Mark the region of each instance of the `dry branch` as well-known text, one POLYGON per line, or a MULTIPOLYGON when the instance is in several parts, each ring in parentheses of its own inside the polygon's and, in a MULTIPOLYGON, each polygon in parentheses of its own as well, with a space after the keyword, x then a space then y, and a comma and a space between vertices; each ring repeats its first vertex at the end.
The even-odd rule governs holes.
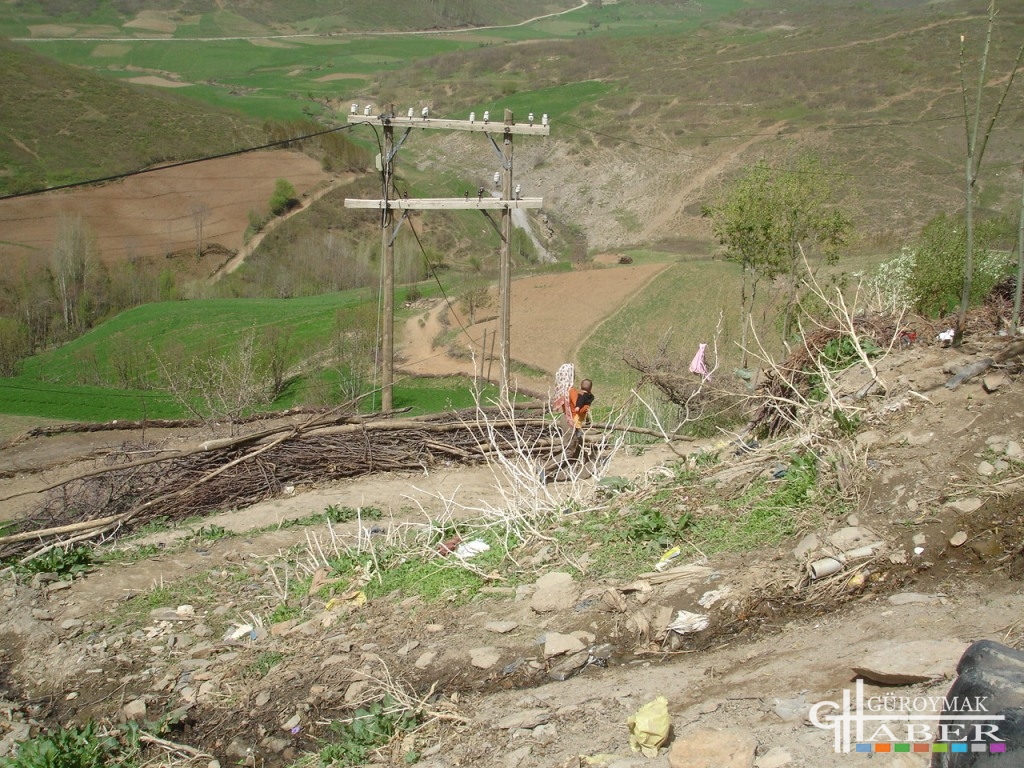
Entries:
POLYGON ((446 461, 478 463, 503 446, 525 438, 537 452, 549 451, 557 439, 555 422, 536 416, 534 410, 522 409, 493 420, 481 411, 411 419, 367 421, 350 417, 314 417, 301 424, 267 430, 178 453, 157 455, 132 462, 126 450, 106 456, 102 465, 38 492, 42 500, 0 540, 0 558, 20 557, 66 543, 68 534, 82 537, 125 534, 155 519, 170 522, 250 505, 277 496, 285 486, 342 479, 376 472, 422 470, 446 461))

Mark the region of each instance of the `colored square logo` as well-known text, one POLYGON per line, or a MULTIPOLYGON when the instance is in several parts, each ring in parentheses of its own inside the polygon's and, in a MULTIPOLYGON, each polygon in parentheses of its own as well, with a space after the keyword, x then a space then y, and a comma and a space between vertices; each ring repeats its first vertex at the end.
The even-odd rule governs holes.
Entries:
POLYGON ((948 752, 948 744, 944 743, 932 743, 932 753, 944 753, 948 752))
POLYGON ((931 744, 926 742, 924 743, 914 743, 913 748, 913 752, 918 753, 929 753, 931 750, 931 744))
POLYGON ((989 743, 989 749, 990 753, 1003 753, 1007 752, 1005 743, 989 743))
POLYGON ((988 753, 988 743, 973 743, 969 746, 971 747, 970 751, 973 753, 988 753))
POLYGON ((872 750, 872 743, 857 743, 855 746, 855 751, 859 753, 870 753, 872 750))
POLYGON ((893 745, 893 751, 899 753, 907 753, 911 752, 911 743, 897 743, 893 745))
POLYGON ((964 753, 968 752, 968 745, 965 743, 954 743, 950 745, 951 747, 951 752, 956 753, 964 753))
POLYGON ((874 746, 874 751, 877 753, 887 753, 891 752, 891 744, 887 743, 876 743, 874 746))

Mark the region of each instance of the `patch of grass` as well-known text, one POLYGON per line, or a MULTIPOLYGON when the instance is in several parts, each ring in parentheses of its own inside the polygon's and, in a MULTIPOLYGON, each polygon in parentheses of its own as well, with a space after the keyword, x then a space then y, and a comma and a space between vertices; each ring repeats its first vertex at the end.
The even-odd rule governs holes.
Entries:
POLYGON ((275 624, 291 620, 298 617, 302 614, 302 609, 298 606, 281 603, 270 613, 269 620, 271 624, 275 624))
POLYGON ((129 563, 136 562, 150 558, 167 551, 155 544, 148 544, 150 545, 130 546, 114 550, 103 552, 98 561, 105 564, 122 563, 129 563))
POLYGON ((257 655, 256 659, 242 671, 242 677, 248 679, 262 679, 269 673, 272 668, 281 662, 285 658, 282 653, 274 651, 266 651, 257 655))
POLYGON ((773 545, 796 533, 799 527, 801 513, 812 504, 818 477, 818 456, 812 452, 794 456, 781 483, 771 491, 763 481, 754 484, 744 496, 731 503, 732 514, 716 514, 697 517, 693 523, 690 539, 705 554, 727 551, 744 551, 767 545, 773 545))

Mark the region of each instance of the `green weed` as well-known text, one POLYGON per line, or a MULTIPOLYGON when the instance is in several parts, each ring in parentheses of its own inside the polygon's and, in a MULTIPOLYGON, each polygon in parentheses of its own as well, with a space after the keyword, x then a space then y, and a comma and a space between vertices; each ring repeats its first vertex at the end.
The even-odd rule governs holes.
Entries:
POLYGON ((242 673, 242 677, 250 679, 261 679, 267 675, 273 667, 280 663, 284 657, 281 652, 261 652, 253 662, 242 673))
POLYGON ((86 572, 94 563, 94 554, 92 549, 84 546, 76 546, 66 549, 57 547, 21 565, 16 566, 16 571, 27 574, 44 573, 56 573, 62 580, 69 581, 86 572))
POLYGON ((386 696, 381 700, 365 708, 357 709, 349 721, 333 721, 329 727, 334 740, 319 750, 320 765, 341 768, 366 764, 373 752, 387 745, 395 738, 412 730, 419 723, 415 713, 401 706, 391 696, 386 696))
POLYGON ((101 734, 93 721, 83 726, 58 729, 35 737, 20 744, 15 758, 0 758, 0 768, 105 768, 112 765, 128 766, 139 764, 133 759, 138 753, 137 744, 122 745, 114 736, 101 734))
POLYGON ((329 505, 325 510, 325 514, 328 521, 334 524, 356 521, 357 519, 368 520, 379 520, 384 516, 380 508, 372 507, 355 508, 346 506, 329 505))

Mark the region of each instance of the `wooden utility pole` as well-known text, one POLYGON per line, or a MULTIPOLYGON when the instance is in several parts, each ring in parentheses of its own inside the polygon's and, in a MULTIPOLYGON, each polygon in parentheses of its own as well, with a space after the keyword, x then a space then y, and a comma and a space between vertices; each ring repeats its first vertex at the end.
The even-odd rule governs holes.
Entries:
POLYGON ((381 211, 383 289, 382 304, 382 410, 385 414, 393 409, 393 386, 394 376, 393 363, 394 331, 394 238, 391 233, 393 221, 393 213, 388 201, 393 179, 394 134, 392 125, 385 123, 383 127, 384 138, 381 159, 383 205, 381 211))
POLYGON ((383 275, 384 287, 383 320, 382 410, 387 411, 392 409, 394 345, 393 331, 394 299, 394 241, 405 215, 394 225, 393 211, 479 209, 497 229, 502 242, 499 271, 499 326, 501 366, 501 397, 507 401, 509 396, 510 352, 511 236, 513 209, 540 209, 543 205, 543 198, 513 198, 513 134, 549 136, 547 115, 536 125, 531 114, 527 123, 516 124, 511 110, 505 110, 503 122, 491 122, 487 111, 480 122, 472 112, 469 120, 432 119, 425 108, 418 117, 410 110, 406 117, 397 116, 390 110, 380 115, 358 114, 354 104, 347 122, 380 127, 383 131, 381 169, 384 185, 383 198, 378 200, 346 199, 345 206, 349 208, 377 209, 381 211, 383 275), (496 180, 501 182, 501 199, 493 198, 482 185, 475 196, 468 194, 463 198, 390 198, 394 167, 394 157, 414 129, 458 130, 485 133, 501 159, 502 170, 496 180), (490 210, 501 210, 500 228, 490 217, 490 210), (395 127, 406 129, 396 145, 394 138, 395 127), (503 143, 500 148, 491 134, 501 134, 503 143))

